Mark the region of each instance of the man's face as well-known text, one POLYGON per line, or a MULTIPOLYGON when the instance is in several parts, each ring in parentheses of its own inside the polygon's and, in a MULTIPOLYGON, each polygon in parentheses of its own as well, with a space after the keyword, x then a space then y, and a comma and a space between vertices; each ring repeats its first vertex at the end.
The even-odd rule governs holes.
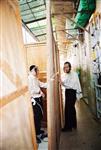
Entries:
POLYGON ((65 73, 69 73, 71 69, 68 64, 64 64, 64 68, 63 69, 65 73))

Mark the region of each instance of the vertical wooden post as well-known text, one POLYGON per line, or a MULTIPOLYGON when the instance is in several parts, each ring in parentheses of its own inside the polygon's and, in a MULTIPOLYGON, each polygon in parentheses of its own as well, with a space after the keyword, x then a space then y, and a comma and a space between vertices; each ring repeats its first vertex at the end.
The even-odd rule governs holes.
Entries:
MULTIPOLYGON (((64 123, 63 110, 63 103, 62 92, 61 85, 59 85, 59 91, 60 105, 60 109, 61 123, 61 127, 63 128, 64 127, 64 123)), ((58 65, 58 66, 59 77, 58 75, 59 79, 61 75, 60 70, 60 64, 59 51, 57 47, 57 59, 58 63, 57 61, 58 65)))
POLYGON ((55 88, 55 91, 54 89, 55 93, 55 105, 56 109, 55 107, 56 121, 56 137, 57 145, 57 149, 59 149, 60 134, 60 127, 61 123, 60 110, 60 104, 59 89, 59 77, 58 79, 59 74, 58 76, 59 70, 58 66, 57 53, 57 47, 55 43, 55 40, 54 42, 54 53, 55 61, 54 59, 55 63, 55 75, 56 73, 55 78, 55 86, 54 84, 55 88))
POLYGON ((54 56, 53 51, 53 46, 52 35, 51 20, 51 7, 50 0, 47 0, 47 4, 46 2, 47 8, 47 85, 48 83, 47 90, 47 113, 48 129, 48 149, 51 150, 55 150, 57 149, 56 142, 56 138, 55 123, 56 122, 55 119, 55 111, 53 110, 55 110, 54 106, 55 108, 54 103, 54 79, 53 81, 52 77, 54 74, 54 65, 53 61, 54 63, 53 56, 54 56))
POLYGON ((33 111, 30 103, 29 111, 29 115, 30 125, 32 137, 33 149, 34 150, 38 150, 38 147, 36 139, 36 133, 35 129, 34 116, 33 111))
POLYGON ((58 73, 60 73, 59 68, 60 68, 59 61, 59 54, 58 49, 55 43, 54 37, 53 36, 51 20, 51 5, 50 0, 47 0, 47 81, 48 85, 47 90, 47 112, 48 130, 48 149, 51 150, 58 150, 59 146, 60 128, 60 124, 64 123, 62 121, 61 123, 62 115, 63 115, 62 111, 63 109, 59 107, 62 107, 61 90, 60 86, 59 85, 59 77, 58 73))

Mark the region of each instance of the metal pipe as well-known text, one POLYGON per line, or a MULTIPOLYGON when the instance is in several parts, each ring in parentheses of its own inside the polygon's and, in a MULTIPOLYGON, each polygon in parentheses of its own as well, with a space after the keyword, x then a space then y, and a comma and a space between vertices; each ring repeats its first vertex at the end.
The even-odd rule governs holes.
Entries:
POLYGON ((85 28, 80 25, 74 21, 74 20, 67 16, 68 19, 74 23, 80 28, 84 31, 85 31, 90 34, 90 32, 85 28))

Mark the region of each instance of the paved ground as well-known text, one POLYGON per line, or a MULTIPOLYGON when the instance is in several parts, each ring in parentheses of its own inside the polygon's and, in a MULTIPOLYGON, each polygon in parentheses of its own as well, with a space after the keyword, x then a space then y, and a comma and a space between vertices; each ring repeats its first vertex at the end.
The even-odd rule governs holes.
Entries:
POLYGON ((78 127, 77 131, 73 130, 72 132, 64 132, 66 133, 62 132, 61 134, 60 143, 60 149, 58 150, 101 150, 101 123, 96 122, 91 114, 88 109, 87 105, 82 101, 76 106, 77 113, 78 127))

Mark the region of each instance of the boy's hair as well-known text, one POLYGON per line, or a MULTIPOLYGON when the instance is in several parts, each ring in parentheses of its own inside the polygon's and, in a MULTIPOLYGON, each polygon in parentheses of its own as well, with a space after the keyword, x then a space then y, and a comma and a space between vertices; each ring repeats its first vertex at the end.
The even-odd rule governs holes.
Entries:
POLYGON ((35 65, 31 65, 29 69, 30 71, 34 68, 36 68, 36 66, 35 65))

